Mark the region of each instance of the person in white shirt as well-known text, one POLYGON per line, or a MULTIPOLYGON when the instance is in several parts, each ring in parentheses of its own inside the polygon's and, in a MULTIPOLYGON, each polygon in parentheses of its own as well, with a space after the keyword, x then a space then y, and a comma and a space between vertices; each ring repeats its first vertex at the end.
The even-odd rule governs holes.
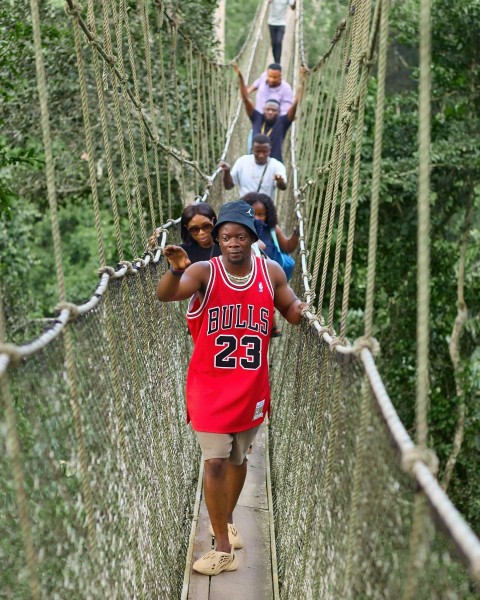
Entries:
POLYGON ((275 189, 285 190, 287 185, 286 169, 284 164, 270 156, 271 146, 269 137, 263 134, 259 134, 253 137, 252 153, 239 157, 231 169, 229 164, 223 161, 219 165, 223 172, 223 182, 225 189, 230 190, 236 185, 239 187, 239 196, 241 197, 250 192, 264 193, 273 198, 275 194, 275 189))
POLYGON ((269 13, 268 24, 270 32, 272 51, 275 63, 280 63, 281 58, 283 37, 284 37, 288 5, 293 11, 295 8, 295 0, 269 0, 270 8, 269 13))

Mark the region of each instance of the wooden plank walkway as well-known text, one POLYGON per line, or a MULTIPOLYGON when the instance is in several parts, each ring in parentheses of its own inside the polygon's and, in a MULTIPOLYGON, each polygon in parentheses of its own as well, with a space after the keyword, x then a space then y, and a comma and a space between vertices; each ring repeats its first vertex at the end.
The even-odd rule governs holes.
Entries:
POLYGON ((234 514, 235 522, 244 539, 244 548, 234 551, 239 559, 239 569, 233 572, 225 572, 213 577, 197 574, 190 567, 196 559, 214 547, 214 540, 208 531, 209 520, 200 485, 197 497, 198 515, 194 516, 183 589, 182 600, 271 600, 278 597, 275 548, 274 543, 273 522, 269 511, 270 499, 266 425, 259 430, 252 452, 248 457, 247 478, 234 514))

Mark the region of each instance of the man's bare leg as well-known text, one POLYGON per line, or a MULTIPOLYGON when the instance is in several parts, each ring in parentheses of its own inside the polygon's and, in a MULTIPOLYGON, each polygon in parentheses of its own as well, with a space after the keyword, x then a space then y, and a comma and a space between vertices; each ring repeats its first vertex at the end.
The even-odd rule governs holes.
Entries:
POLYGON ((211 459, 205 461, 204 490, 205 500, 210 519, 217 543, 216 550, 229 553, 231 549, 228 539, 228 528, 227 523, 233 523, 233 511, 236 505, 245 481, 247 470, 247 463, 246 459, 241 465, 234 465, 226 459, 211 459))
POLYGON ((216 551, 231 553, 231 547, 228 538, 228 528, 229 500, 230 496, 229 487, 229 482, 227 474, 229 463, 228 459, 218 458, 205 460, 204 467, 204 492, 205 500, 209 516, 216 539, 216 551))
POLYGON ((228 501, 227 510, 228 522, 233 524, 233 512, 236 506, 238 499, 243 488, 247 472, 247 461, 245 458, 241 465, 235 465, 229 462, 227 468, 228 501))

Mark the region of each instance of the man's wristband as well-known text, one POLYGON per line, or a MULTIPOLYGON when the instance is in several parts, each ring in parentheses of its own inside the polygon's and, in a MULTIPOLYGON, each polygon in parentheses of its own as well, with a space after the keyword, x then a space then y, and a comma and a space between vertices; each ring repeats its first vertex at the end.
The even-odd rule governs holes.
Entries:
POLYGON ((169 265, 169 269, 172 274, 177 277, 178 277, 182 276, 185 271, 185 269, 175 269, 171 266, 173 265, 169 265))

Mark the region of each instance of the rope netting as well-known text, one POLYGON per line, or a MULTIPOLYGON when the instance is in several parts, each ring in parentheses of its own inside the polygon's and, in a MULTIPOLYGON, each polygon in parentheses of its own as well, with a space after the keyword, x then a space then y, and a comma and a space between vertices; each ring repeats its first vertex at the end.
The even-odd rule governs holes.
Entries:
MULTIPOLYGON (((79 81, 78 96, 70 99, 70 114, 78 115, 70 136, 83 136, 92 201, 92 225, 96 229, 101 280, 94 296, 83 306, 69 305, 63 272, 61 241, 57 215, 57 186, 64 183, 62 166, 70 161, 71 147, 48 107, 48 67, 43 60, 40 16, 36 0, 31 0, 36 62, 59 298, 58 318, 40 338, 22 346, 2 345, 0 352, 0 439, 6 452, 0 454, 0 476, 4 498, 0 521, 1 597, 177 598, 180 594, 199 466, 199 451, 189 428, 184 425, 184 380, 191 349, 182 303, 159 304, 153 290, 164 269, 159 247, 179 240, 176 217, 184 204, 200 197, 217 208, 235 193, 224 193, 217 164, 221 157, 232 162, 244 151, 249 125, 241 105, 233 70, 201 52, 160 0, 136 2, 134 9, 124 0, 67 0, 79 81), (104 208, 109 205, 119 265, 110 268, 104 208)), ((415 447, 396 416, 372 360, 377 344, 372 337, 375 284, 376 218, 379 196, 383 98, 389 3, 364 0, 351 5, 324 58, 307 73, 299 118, 290 135, 289 190, 278 199, 281 220, 287 227, 300 217, 301 244, 292 286, 311 304, 304 325, 284 328, 284 337, 271 350, 274 406, 269 435, 281 598, 475 598, 473 579, 480 577, 480 544, 435 482, 423 429, 415 447), (378 72, 375 143, 372 162, 370 229, 363 331, 352 318, 349 309, 366 91, 374 67, 378 72), (457 561, 454 544, 465 561, 457 561)), ((268 57, 267 2, 260 3, 246 42, 236 60, 249 82, 263 71, 268 57)), ((296 49, 289 62, 290 76, 296 80, 303 53, 301 45, 302 5, 296 4, 296 49)), ((419 416, 425 401, 425 390, 418 392, 419 416)), ((0 312, 0 341, 6 338, 0 312)), ((428 182, 422 182, 423 196, 428 195, 428 182)))

